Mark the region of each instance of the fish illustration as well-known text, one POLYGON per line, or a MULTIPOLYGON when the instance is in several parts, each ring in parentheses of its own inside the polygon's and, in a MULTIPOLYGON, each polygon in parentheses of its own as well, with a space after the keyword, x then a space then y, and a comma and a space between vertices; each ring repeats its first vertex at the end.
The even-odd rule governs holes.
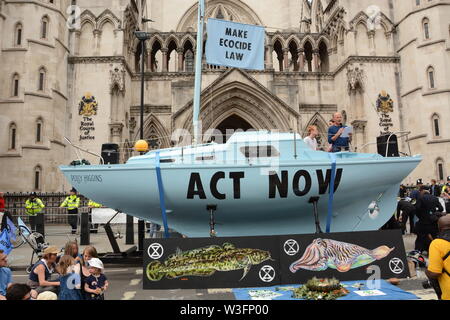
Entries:
POLYGON ((212 275, 217 271, 231 271, 243 269, 244 271, 243 275, 239 281, 245 278, 252 265, 257 265, 268 260, 272 260, 270 252, 258 249, 236 248, 232 243, 224 243, 222 246, 218 245, 213 245, 201 248, 186 251, 182 251, 178 248, 175 254, 170 255, 164 262, 156 261, 149 263, 146 269, 146 275, 150 281, 160 281, 164 276, 168 279, 173 279, 186 276, 196 276, 207 277, 212 275))
POLYGON ((357 245, 328 239, 322 239, 318 238, 313 241, 306 249, 302 257, 290 265, 290 270, 293 274, 300 269, 303 269, 313 271, 322 271, 331 268, 338 270, 340 272, 347 272, 351 269, 357 268, 371 263, 376 260, 381 260, 390 254, 394 249, 386 246, 381 246, 373 250, 370 250, 357 245))

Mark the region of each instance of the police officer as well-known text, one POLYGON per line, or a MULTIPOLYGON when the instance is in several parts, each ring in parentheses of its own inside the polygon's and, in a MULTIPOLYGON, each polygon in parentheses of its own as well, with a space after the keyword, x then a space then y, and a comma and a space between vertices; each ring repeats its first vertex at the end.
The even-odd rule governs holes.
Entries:
POLYGON ((88 202, 89 214, 90 212, 89 219, 90 224, 91 222, 91 227, 90 232, 93 233, 98 233, 98 224, 92 224, 92 209, 95 208, 102 208, 103 206, 104 205, 95 202, 91 200, 89 200, 88 202))
POLYGON ((36 232, 36 222, 37 216, 38 214, 42 214, 43 208, 45 208, 45 206, 41 200, 37 196, 36 192, 32 192, 29 198, 29 199, 26 200, 25 205, 25 211, 29 218, 30 223, 32 232, 36 232))
POLYGON ((442 212, 443 208, 438 199, 434 196, 429 194, 425 186, 421 186, 419 190, 412 193, 411 197, 416 200, 415 207, 416 211, 416 215, 419 219, 415 226, 415 233, 417 234, 417 238, 415 244, 415 250, 422 252, 427 251, 428 253, 429 246, 434 238, 435 239, 438 233, 438 229, 437 222, 433 220, 432 216, 431 214, 435 212, 442 212))
POLYGON ((70 194, 69 196, 65 198, 64 202, 62 203, 60 207, 67 207, 68 211, 68 221, 72 228, 72 234, 76 234, 77 228, 78 209, 80 204, 80 199, 77 195, 77 191, 74 187, 70 190, 70 194))

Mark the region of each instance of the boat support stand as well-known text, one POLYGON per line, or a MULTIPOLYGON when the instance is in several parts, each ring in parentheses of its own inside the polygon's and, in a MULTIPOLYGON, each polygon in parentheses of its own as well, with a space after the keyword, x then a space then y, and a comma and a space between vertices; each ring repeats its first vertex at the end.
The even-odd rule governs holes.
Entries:
POLYGON ((320 224, 318 213, 317 205, 320 198, 321 197, 311 197, 308 202, 313 204, 313 210, 315 222, 316 230, 316 234, 320 234, 323 233, 321 229, 320 224))
POLYGON ((216 221, 215 223, 214 213, 217 209, 217 205, 213 204, 211 204, 206 206, 207 211, 209 211, 210 215, 210 223, 209 221, 210 229, 210 237, 216 237, 217 235, 216 230, 215 232, 215 227, 216 221))
POLYGON ((108 237, 108 238, 113 250, 113 254, 106 254, 105 257, 108 258, 126 258, 133 255, 136 251, 136 246, 131 247, 131 248, 126 251, 123 252, 121 251, 116 239, 118 237, 120 237, 120 235, 116 236, 112 230, 110 222, 120 213, 122 213, 120 211, 116 211, 115 215, 103 226, 108 237))

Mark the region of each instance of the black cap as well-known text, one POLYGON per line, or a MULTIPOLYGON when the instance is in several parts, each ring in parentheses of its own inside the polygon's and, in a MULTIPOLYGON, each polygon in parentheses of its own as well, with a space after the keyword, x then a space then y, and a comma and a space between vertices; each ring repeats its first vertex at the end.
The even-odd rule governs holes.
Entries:
POLYGON ((29 195, 32 196, 37 196, 37 193, 35 192, 33 192, 29 195))
POLYGON ((423 184, 423 183, 422 179, 417 179, 416 184, 418 185, 419 184, 423 184))
POLYGON ((77 190, 74 188, 73 188, 69 191, 72 192, 77 193, 77 190))
POLYGON ((448 176, 447 179, 447 181, 450 181, 450 176, 448 176))

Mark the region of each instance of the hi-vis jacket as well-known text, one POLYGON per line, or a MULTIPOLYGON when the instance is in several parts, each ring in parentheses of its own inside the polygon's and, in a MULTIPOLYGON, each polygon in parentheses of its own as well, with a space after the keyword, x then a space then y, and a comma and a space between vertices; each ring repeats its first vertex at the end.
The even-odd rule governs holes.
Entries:
POLYGON ((28 199, 25 203, 26 214, 31 215, 29 216, 34 216, 42 212, 42 209, 46 207, 45 206, 42 201, 38 198, 33 199, 35 200, 28 199))
POLYGON ((80 198, 77 196, 75 195, 71 195, 67 197, 66 198, 60 207, 67 207, 69 211, 70 210, 73 210, 78 208, 80 204, 80 198))
POLYGON ((102 206, 102 204, 97 203, 91 200, 89 200, 88 205, 88 207, 93 208, 101 208, 102 206))

